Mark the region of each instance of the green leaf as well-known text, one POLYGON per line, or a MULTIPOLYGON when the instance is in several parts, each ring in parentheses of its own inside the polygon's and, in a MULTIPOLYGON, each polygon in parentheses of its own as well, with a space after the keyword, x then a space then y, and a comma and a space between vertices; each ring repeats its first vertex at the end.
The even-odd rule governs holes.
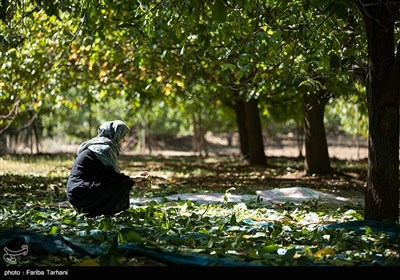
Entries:
POLYGON ((332 54, 334 55, 331 55, 330 60, 330 68, 335 70, 340 68, 340 59, 336 54, 332 54))
POLYGON ((70 225, 74 224, 74 221, 70 219, 63 219, 62 222, 64 225, 70 225))
POLYGON ((108 217, 104 217, 106 218, 103 218, 100 222, 98 226, 98 228, 104 231, 107 231, 112 230, 113 227, 112 226, 111 219, 108 217))
POLYGON ((370 227, 366 225, 365 228, 365 233, 366 235, 370 235, 372 232, 372 231, 371 227, 370 227))
POLYGON ((240 72, 236 72, 234 75, 235 79, 238 81, 240 81, 244 74, 244 72, 242 71, 238 71, 240 72))
POLYGON ((296 252, 296 250, 292 248, 290 249, 288 249, 285 254, 284 257, 285 262, 286 262, 290 263, 292 260, 296 252))
POLYGON ((213 237, 211 235, 210 237, 207 244, 207 248, 212 248, 212 247, 214 243, 213 237))
POLYGON ((142 238, 140 234, 135 231, 131 230, 123 234, 126 240, 130 242, 142 242, 142 238))
MULTIPOLYGON (((340 19, 344 20, 345 22, 347 19, 348 13, 345 6, 343 5, 339 5, 335 11, 336 16, 340 19)), ((346 4, 347 6, 347 3, 346 4)))
POLYGON ((187 231, 191 230, 192 227, 191 222, 191 218, 189 218, 191 217, 187 218, 185 225, 185 230, 187 231))
POLYGON ((257 258, 261 258, 260 257, 258 253, 257 250, 252 247, 250 247, 249 250, 249 257, 257 259, 257 258))
POLYGON ((237 215, 233 214, 230 219, 230 224, 233 225, 237 225, 237 221, 236 216, 237 215))
POLYGON ((49 234, 58 234, 59 232, 59 227, 55 226, 52 226, 50 229, 49 234))
POLYGON ((225 4, 223 0, 216 0, 212 10, 214 19, 219 23, 225 22, 227 15, 227 9, 225 4))
POLYGON ((262 249, 264 252, 269 253, 276 253, 279 248, 279 245, 275 244, 270 244, 272 245, 263 246, 262 249))
POLYGON ((228 69, 233 72, 234 72, 234 71, 236 67, 234 64, 229 63, 226 63, 222 64, 221 68, 221 72, 222 72, 228 69))

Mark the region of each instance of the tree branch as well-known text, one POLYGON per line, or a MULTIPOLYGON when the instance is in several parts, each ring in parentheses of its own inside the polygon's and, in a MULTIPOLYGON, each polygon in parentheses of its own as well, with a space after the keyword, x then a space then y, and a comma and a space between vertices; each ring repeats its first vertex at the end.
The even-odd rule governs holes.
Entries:
POLYGON ((61 64, 63 59, 64 59, 68 52, 71 47, 71 46, 73 42, 76 38, 77 37, 79 32, 82 28, 86 20, 87 12, 87 11, 89 7, 90 0, 88 0, 86 4, 86 6, 83 12, 83 16, 81 18, 81 22, 77 29, 73 35, 72 39, 69 42, 67 50, 65 51, 60 60, 56 66, 57 67, 61 64))

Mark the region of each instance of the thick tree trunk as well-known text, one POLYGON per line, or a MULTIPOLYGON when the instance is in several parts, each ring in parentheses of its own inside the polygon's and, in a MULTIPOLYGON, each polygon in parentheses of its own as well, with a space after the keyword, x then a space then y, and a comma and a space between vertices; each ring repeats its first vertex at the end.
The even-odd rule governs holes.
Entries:
POLYGON ((383 3, 368 5, 364 2, 359 7, 364 17, 367 35, 369 60, 367 80, 367 95, 369 115, 369 130, 368 145, 369 153, 367 186, 365 196, 365 208, 364 219, 369 220, 390 220, 398 222, 399 214, 399 117, 400 61, 399 57, 395 58, 394 37, 394 25, 395 13, 398 13, 398 8, 383 3))
POLYGON ((265 156, 263 140, 261 123, 259 115, 258 102, 256 99, 251 99, 245 103, 246 119, 246 125, 248 134, 249 146, 249 156, 248 160, 251 165, 266 165, 266 156, 265 156))
POLYGON ((315 94, 305 95, 304 100, 304 116, 305 124, 304 122, 305 142, 305 172, 308 174, 326 175, 331 173, 330 161, 324 123, 324 110, 328 100, 323 94, 319 95, 315 94))
POLYGON ((246 124, 245 103, 243 99, 238 97, 235 101, 234 108, 236 116, 236 120, 239 134, 240 150, 241 153, 245 159, 248 159, 249 155, 249 147, 248 134, 246 124))

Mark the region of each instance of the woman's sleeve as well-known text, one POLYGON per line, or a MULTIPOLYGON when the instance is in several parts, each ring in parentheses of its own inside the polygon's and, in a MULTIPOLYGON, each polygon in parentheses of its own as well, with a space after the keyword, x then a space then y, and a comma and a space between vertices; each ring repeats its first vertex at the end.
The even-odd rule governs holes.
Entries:
POLYGON ((136 183, 132 180, 130 180, 129 176, 128 176, 123 173, 119 173, 111 166, 107 166, 103 164, 100 160, 96 158, 96 165, 98 166, 99 172, 99 176, 104 179, 102 181, 109 183, 113 182, 118 183, 122 183, 131 186, 132 186, 136 183))

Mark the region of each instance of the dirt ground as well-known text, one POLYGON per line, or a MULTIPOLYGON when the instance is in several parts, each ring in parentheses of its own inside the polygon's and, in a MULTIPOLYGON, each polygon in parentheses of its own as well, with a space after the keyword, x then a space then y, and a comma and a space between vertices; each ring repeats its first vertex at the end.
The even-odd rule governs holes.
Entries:
MULTIPOLYGON (((192 150, 192 140, 190 136, 185 137, 164 139, 152 139, 148 144, 146 150, 141 150, 132 145, 128 147, 123 147, 122 152, 126 154, 157 154, 169 156, 175 155, 178 156, 192 155, 196 154, 192 150), (151 144, 151 149, 148 148, 151 144)), ((361 139, 358 141, 355 139, 341 135, 327 135, 329 156, 336 159, 354 161, 362 160, 368 158, 367 139, 361 139)), ((300 153, 296 140, 293 134, 289 133, 264 138, 265 153, 267 157, 298 157, 300 153)), ((207 148, 209 154, 228 155, 240 155, 238 135, 236 134, 232 136, 232 142, 229 146, 226 135, 218 135, 206 134, 207 148)), ((67 144, 49 139, 42 142, 40 150, 44 153, 75 153, 79 144, 67 144)), ((300 155, 305 155, 304 144, 300 155)))
MULTIPOLYGON (((367 139, 361 139, 357 142, 356 140, 349 137, 343 136, 328 135, 327 139, 328 143, 328 149, 330 157, 336 159, 354 161, 362 160, 368 158, 367 139)), ((267 157, 297 157, 305 154, 304 144, 300 153, 299 148, 293 134, 290 133, 286 135, 276 135, 270 138, 266 137, 264 139, 265 153, 267 157)), ((191 155, 195 154, 191 150, 191 137, 183 137, 185 138, 175 139, 168 141, 157 141, 153 142, 153 148, 152 153, 167 155, 191 155)), ((232 140, 232 145, 228 146, 228 141, 226 137, 207 134, 206 136, 208 152, 211 154, 234 155, 240 155, 238 135, 233 135, 232 140)), ((150 152, 148 149, 146 152, 150 152)))
MULTIPOLYGON (((366 183, 365 178, 366 174, 365 170, 353 172, 349 171, 336 173, 332 176, 314 176, 305 174, 303 170, 295 170, 289 169, 269 182, 270 186, 282 187, 305 186, 316 190, 349 198, 357 198, 358 203, 362 204, 363 200, 366 183)), ((327 139, 329 153, 333 166, 338 161, 340 166, 344 166, 359 162, 365 163, 368 156, 367 139, 356 140, 343 136, 328 135, 327 139)), ((300 153, 293 135, 288 135, 278 135, 273 138, 264 138, 265 150, 266 157, 283 158, 298 158, 300 153)), ((176 156, 191 156, 196 154, 191 151, 191 138, 186 138, 166 140, 158 142, 153 142, 153 148, 151 155, 176 156)), ((231 155, 240 156, 239 142, 237 136, 233 136, 232 146, 229 146, 226 138, 220 136, 208 135, 206 137, 209 155, 231 155)), ((142 151, 125 150, 125 154, 143 154, 142 151)), ((305 155, 304 146, 301 155, 305 155)), ((149 149, 145 153, 150 154, 149 149)))
MULTIPOLYGON (((268 188, 275 188, 303 186, 320 191, 346 197, 354 197, 363 198, 366 185, 366 160, 368 157, 367 140, 363 139, 357 142, 356 140, 348 137, 332 135, 327 136, 328 146, 332 167, 336 172, 330 176, 319 176, 307 175, 302 168, 291 168, 289 164, 301 164, 302 160, 299 156, 305 156, 304 146, 301 155, 297 144, 296 139, 291 133, 284 135, 276 135, 273 137, 264 137, 265 154, 276 174, 268 179, 268 188), (281 162, 287 162, 287 167, 281 162), (279 164, 274 166, 274 162, 279 164), (277 165, 279 170, 275 170, 277 165)), ((163 159, 174 156, 195 156, 199 154, 192 151, 192 138, 188 136, 177 138, 147 139, 147 148, 144 150, 137 149, 137 145, 126 146, 122 147, 122 154, 127 155, 144 155, 156 156, 161 155, 163 159)), ((217 135, 206 134, 208 155, 222 155, 220 156, 230 155, 241 158, 240 152, 238 135, 233 135, 231 145, 228 145, 228 141, 226 135, 217 135)), ((75 154, 78 148, 79 144, 67 144, 51 140, 42 141, 41 148, 42 153, 68 153, 75 154)), ((193 186, 199 182, 193 182, 193 186)), ((206 181, 205 185, 209 185, 206 181)))

